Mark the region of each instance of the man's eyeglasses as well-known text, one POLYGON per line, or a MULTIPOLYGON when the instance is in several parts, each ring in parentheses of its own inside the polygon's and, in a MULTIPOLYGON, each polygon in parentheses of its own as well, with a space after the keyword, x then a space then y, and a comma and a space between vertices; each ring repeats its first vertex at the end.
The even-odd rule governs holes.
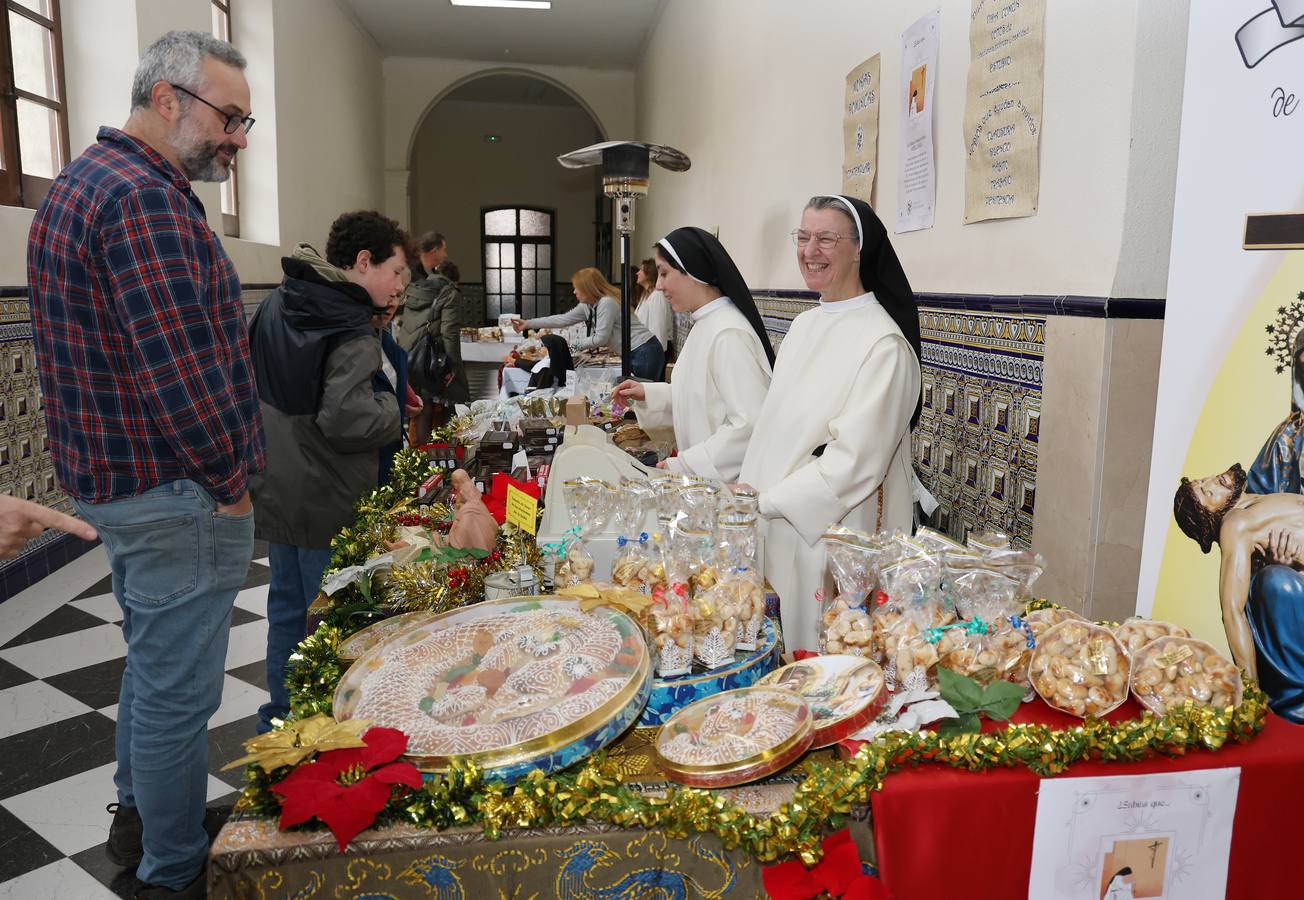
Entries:
POLYGON ((850 239, 849 236, 834 232, 820 232, 812 233, 799 229, 791 232, 791 237, 795 245, 799 248, 805 248, 813 239, 821 251, 830 251, 836 247, 839 241, 845 238, 850 239))
POLYGON ((175 83, 171 83, 171 87, 186 94, 194 99, 199 101, 212 109, 225 120, 224 129, 225 134, 234 134, 243 126, 245 134, 248 134, 254 125, 255 119, 250 116, 228 113, 189 90, 175 83))

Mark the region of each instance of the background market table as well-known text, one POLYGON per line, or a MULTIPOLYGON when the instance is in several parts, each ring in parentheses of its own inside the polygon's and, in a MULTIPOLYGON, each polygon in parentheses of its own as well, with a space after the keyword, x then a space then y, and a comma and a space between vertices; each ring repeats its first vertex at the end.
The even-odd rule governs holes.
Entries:
MULTIPOLYGON (((879 876, 894 897, 912 900, 946 900, 960 896, 968 900, 1011 900, 1027 896, 1040 778, 1023 767, 973 772, 928 763, 889 775, 871 800, 879 876)), ((1226 896, 1230 900, 1262 900, 1301 896, 1295 860, 1301 845, 1300 810, 1304 809, 1304 729, 1270 714, 1263 732, 1246 745, 1229 743, 1217 752, 1196 751, 1179 758, 1158 757, 1135 763, 1082 762, 1073 766, 1059 778, 1130 775, 1240 766, 1241 773, 1230 855, 1226 896)), ((1014 722, 1037 722, 1068 729, 1080 722, 1035 700, 1017 712, 1014 722)), ((1112 721, 1140 716, 1140 708, 1131 700, 1108 718, 1112 721)), ((994 730, 996 723, 985 723, 985 730, 994 730)))

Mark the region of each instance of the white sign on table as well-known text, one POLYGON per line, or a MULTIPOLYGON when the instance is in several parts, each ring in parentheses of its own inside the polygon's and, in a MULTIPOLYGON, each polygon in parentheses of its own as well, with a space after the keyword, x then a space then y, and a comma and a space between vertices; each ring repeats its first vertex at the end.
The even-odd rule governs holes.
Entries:
POLYGON ((1230 843, 1239 785, 1239 767, 1145 775, 1042 779, 1040 783, 1032 862, 1028 891, 1029 900, 1132 900, 1139 897, 1160 900, 1221 900, 1225 895, 1230 843))

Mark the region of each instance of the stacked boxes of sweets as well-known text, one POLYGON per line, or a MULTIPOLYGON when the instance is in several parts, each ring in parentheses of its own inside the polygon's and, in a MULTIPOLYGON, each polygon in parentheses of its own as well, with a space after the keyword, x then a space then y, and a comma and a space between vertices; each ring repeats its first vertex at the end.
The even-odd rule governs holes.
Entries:
POLYGON ((529 417, 521 420, 520 427, 523 447, 530 456, 548 456, 554 453, 564 435, 564 422, 561 418, 543 417, 529 417))
POLYGON ((465 327, 460 330, 460 340, 463 342, 479 342, 479 329, 472 327, 469 328, 465 327))
POLYGON ((486 474, 499 471, 511 473, 513 456, 521 449, 521 441, 515 430, 507 423, 494 423, 481 439, 476 454, 481 466, 481 471, 486 474))
POLYGON ((436 468, 449 472, 462 466, 465 460, 465 447, 460 445, 444 443, 430 443, 421 446, 421 450, 425 452, 429 460, 436 468))

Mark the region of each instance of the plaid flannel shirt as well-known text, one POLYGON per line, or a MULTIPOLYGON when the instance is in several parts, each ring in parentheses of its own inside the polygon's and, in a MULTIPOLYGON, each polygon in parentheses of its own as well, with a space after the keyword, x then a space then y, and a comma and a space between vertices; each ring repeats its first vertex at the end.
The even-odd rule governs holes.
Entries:
POLYGON ((246 491, 249 475, 264 468, 264 439, 238 275, 185 176, 154 149, 117 129, 101 127, 95 144, 62 171, 35 216, 28 243, 28 276, 38 367, 54 465, 64 491, 86 502, 100 502, 136 495, 154 486, 183 478, 196 481, 220 503, 233 503, 246 491))

